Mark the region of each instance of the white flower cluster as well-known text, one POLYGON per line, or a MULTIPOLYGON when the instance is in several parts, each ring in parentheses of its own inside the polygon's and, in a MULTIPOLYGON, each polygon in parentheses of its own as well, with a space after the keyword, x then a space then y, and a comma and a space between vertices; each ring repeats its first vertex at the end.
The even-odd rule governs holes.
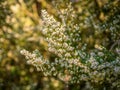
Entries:
POLYGON ((29 51, 23 50, 20 52, 24 55, 25 55, 28 60, 28 63, 34 65, 39 70, 43 71, 44 75, 47 76, 56 76, 60 79, 65 82, 74 83, 79 83, 82 81, 88 82, 92 84, 99 84, 101 85, 106 82, 113 85, 114 86, 120 87, 120 80, 118 79, 120 74, 120 56, 116 56, 109 52, 109 51, 102 49, 100 49, 101 51, 100 53, 98 49, 98 52, 96 53, 90 52, 89 54, 84 51, 83 48, 87 47, 85 46, 82 47, 80 42, 81 40, 81 35, 80 26, 79 24, 75 24, 74 19, 76 16, 74 10, 73 13, 71 8, 63 10, 61 10, 60 16, 62 20, 61 22, 56 20, 54 17, 49 15, 46 10, 42 10, 43 23, 42 32, 46 37, 46 41, 48 42, 48 51, 58 56, 55 60, 56 61, 50 61, 43 58, 42 55, 37 56, 36 52, 32 53, 27 52, 29 51))
MULTIPOLYGON (((118 80, 118 78, 120 74, 120 57, 118 57, 111 61, 107 61, 107 59, 103 58, 100 56, 100 57, 96 55, 97 56, 90 56, 90 58, 87 62, 89 65, 89 67, 91 71, 89 74, 90 77, 88 78, 91 79, 91 82, 98 83, 102 84, 104 82, 111 83, 113 83, 111 84, 116 83, 116 86, 120 87, 120 82, 118 83, 119 78, 118 80)), ((110 56, 106 56, 106 58, 108 57, 110 56)))

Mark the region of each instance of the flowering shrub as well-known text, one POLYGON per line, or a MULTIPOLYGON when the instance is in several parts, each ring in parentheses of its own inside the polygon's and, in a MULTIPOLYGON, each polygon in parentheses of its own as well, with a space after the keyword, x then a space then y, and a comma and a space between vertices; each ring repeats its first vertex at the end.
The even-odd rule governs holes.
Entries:
MULTIPOLYGON (((94 19, 98 16, 96 14, 92 15, 87 11, 89 14, 85 16, 85 19, 83 16, 79 16, 71 6, 69 4, 67 9, 60 9, 58 18, 59 17, 60 21, 56 19, 52 16, 48 14, 46 10, 42 10, 42 17, 43 19, 41 31, 45 37, 45 41, 48 42, 48 47, 45 49, 49 52, 55 55, 57 57, 53 60, 49 60, 44 57, 38 50, 33 51, 33 53, 30 53, 30 52, 26 50, 22 50, 21 52, 26 58, 28 60, 27 63, 32 65, 36 67, 38 71, 42 71, 45 76, 51 76, 56 77, 60 80, 68 84, 80 84, 81 82, 85 82, 87 87, 88 85, 90 89, 91 88, 100 87, 106 88, 107 84, 111 88, 120 88, 120 81, 119 77, 120 73, 120 45, 119 47, 120 41, 120 35, 119 37, 120 29, 120 16, 118 12, 119 8, 117 10, 117 5, 114 9, 116 10, 115 13, 109 13, 109 17, 107 17, 102 24, 99 20, 97 21, 94 19), (102 34, 107 33, 111 35, 110 39, 109 40, 109 35, 104 36, 104 39, 98 35, 104 35, 102 34), (93 38, 97 38, 98 41, 93 41, 92 42, 92 46, 89 42, 91 37, 93 40, 97 40, 93 38), (110 40, 114 42, 111 44, 110 40), (86 33, 87 30, 90 33, 86 33), (87 38, 87 34, 88 36, 89 38, 87 38), (115 15, 114 17, 112 16, 115 15), (108 46, 111 45, 110 47, 108 46)), ((105 3, 104 7, 110 8, 107 3, 106 5, 105 3)))

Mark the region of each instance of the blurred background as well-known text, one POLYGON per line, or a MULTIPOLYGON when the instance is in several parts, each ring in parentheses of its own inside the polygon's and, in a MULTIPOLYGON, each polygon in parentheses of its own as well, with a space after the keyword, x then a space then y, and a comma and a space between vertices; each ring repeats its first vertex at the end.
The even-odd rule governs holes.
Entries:
MULTIPOLYGON (((65 90, 65 85, 61 82, 51 77, 44 77, 42 73, 43 72, 37 72, 36 68, 26 64, 26 62, 25 57, 24 57, 20 54, 20 50, 25 49, 32 51, 36 49, 38 49, 42 53, 49 58, 54 58, 54 56, 50 55, 45 49, 47 44, 43 41, 43 36, 39 30, 41 21, 41 12, 42 8, 47 10, 49 14, 54 15, 52 16, 57 17, 57 15, 55 6, 57 3, 58 7, 58 8, 62 8, 67 7, 65 3, 72 2, 72 5, 76 11, 83 13, 78 14, 82 17, 80 17, 81 21, 84 19, 83 15, 85 16, 89 16, 89 13, 85 13, 88 11, 86 11, 82 12, 83 9, 86 8, 91 9, 90 13, 95 13, 96 11, 97 17, 97 21, 95 22, 102 22, 106 19, 105 18, 104 14, 101 8, 103 4, 110 0, 88 0, 84 1, 78 0, 0 0, 0 90, 65 90)), ((93 44, 97 43, 98 44, 105 42, 105 47, 106 45, 109 49, 108 38, 105 36, 110 32, 106 32, 104 36, 99 36, 100 32, 96 32, 94 37, 91 36, 92 32, 88 32, 88 29, 87 29, 83 27, 83 33, 88 33, 89 37, 87 37, 88 35, 82 37, 86 38, 85 39, 85 42, 88 42, 90 47, 88 48, 93 48, 93 44), (93 40, 95 36, 96 40, 93 40), (103 42, 101 42, 101 39, 103 39, 103 42)), ((77 88, 75 85, 71 86, 71 90, 79 90, 79 84, 77 88)), ((92 29, 92 26, 87 27, 92 29)))

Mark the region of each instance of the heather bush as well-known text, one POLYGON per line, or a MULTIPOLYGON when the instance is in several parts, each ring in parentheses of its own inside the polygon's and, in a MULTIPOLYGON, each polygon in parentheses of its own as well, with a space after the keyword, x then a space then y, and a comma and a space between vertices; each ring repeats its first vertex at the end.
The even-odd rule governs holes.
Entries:
POLYGON ((120 4, 119 0, 114 1, 106 0, 105 1, 104 3, 96 1, 91 1, 89 0, 84 2, 80 1, 81 2, 79 8, 79 10, 75 10, 71 5, 74 5, 72 4, 66 4, 67 8, 65 7, 62 8, 56 7, 57 9, 58 18, 56 18, 48 13, 46 10, 42 10, 42 23, 40 26, 40 31, 44 36, 44 40, 48 43, 46 48, 45 48, 52 56, 53 54, 55 58, 51 60, 50 58, 46 58, 43 54, 36 50, 31 53, 29 51, 25 50, 21 50, 21 53, 26 56, 27 62, 27 63, 32 65, 36 67, 38 71, 42 71, 45 76, 51 76, 56 78, 65 84, 68 85, 68 90, 70 85, 79 85, 83 83, 84 83, 84 89, 92 90, 97 88, 98 89, 108 89, 117 89, 119 90, 120 86, 120 76, 119 78, 120 72, 120 25, 120 7, 119 9, 120 4), (96 2, 98 5, 97 7, 96 2))

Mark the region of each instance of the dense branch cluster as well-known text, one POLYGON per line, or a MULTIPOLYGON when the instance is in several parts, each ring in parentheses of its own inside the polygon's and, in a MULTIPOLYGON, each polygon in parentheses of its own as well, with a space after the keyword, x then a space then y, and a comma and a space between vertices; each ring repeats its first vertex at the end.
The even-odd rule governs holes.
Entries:
MULTIPOLYGON (((36 67, 37 69, 38 70, 43 72, 45 76, 53 76, 57 77, 63 81, 67 83, 71 83, 75 84, 76 83, 80 83, 84 81, 88 83, 92 86, 93 85, 97 85, 110 84, 112 88, 113 87, 120 87, 120 61, 119 46, 119 42, 117 43, 116 48, 118 50, 117 54, 114 50, 110 50, 106 49, 103 45, 105 44, 99 45, 96 44, 94 49, 88 51, 86 50, 89 45, 85 43, 86 44, 81 43, 83 39, 82 35, 82 31, 81 29, 85 27, 85 28, 94 23, 94 19, 92 24, 90 21, 86 22, 86 20, 83 21, 87 23, 76 23, 75 20, 77 16, 75 12, 71 6, 67 6, 70 8, 60 10, 60 16, 61 22, 56 20, 53 16, 49 15, 46 10, 42 10, 43 25, 41 31, 45 36, 45 40, 48 42, 48 46, 47 50, 51 53, 57 56, 54 61, 51 61, 46 59, 41 55, 39 51, 36 50, 32 53, 26 50, 22 50, 21 53, 26 57, 28 64, 30 64, 36 67)), ((120 30, 116 31, 113 31, 113 28, 120 28, 117 24, 120 24, 120 20, 118 19, 117 21, 116 17, 120 17, 120 15, 117 16, 112 18, 116 19, 112 22, 116 24, 106 23, 105 22, 105 26, 102 26, 98 24, 94 24, 94 27, 95 31, 102 29, 105 30, 109 30, 110 33, 113 34, 119 39, 119 34, 118 34, 120 30), (111 25, 108 29, 107 25, 111 25)), ((89 16, 87 20, 90 20, 89 16)))

